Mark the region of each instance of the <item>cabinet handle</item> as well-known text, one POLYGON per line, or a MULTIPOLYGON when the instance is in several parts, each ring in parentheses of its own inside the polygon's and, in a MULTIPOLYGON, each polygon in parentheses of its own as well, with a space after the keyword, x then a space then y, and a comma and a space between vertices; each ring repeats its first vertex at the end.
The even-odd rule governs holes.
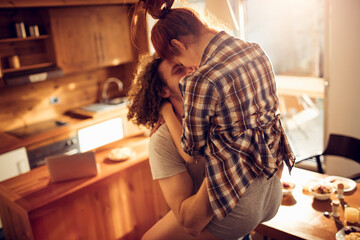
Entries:
POLYGON ((17 165, 18 174, 21 174, 26 172, 30 170, 26 167, 26 163, 25 161, 27 160, 21 160, 16 163, 17 165))
POLYGON ((97 61, 100 62, 101 62, 101 58, 100 54, 101 56, 100 50, 101 52, 99 45, 100 47, 100 43, 98 37, 98 36, 95 32, 94 37, 96 48, 96 53, 97 61))
POLYGON ((105 54, 103 41, 103 37, 102 33, 99 34, 100 38, 101 53, 101 58, 102 62, 105 62, 105 54))

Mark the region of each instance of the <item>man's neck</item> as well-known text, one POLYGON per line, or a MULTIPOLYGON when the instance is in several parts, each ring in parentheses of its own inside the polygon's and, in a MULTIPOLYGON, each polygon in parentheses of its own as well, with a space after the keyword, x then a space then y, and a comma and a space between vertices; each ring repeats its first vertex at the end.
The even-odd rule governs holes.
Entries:
POLYGON ((181 101, 177 101, 179 100, 170 97, 169 99, 174 109, 175 113, 177 117, 180 122, 182 121, 183 107, 183 102, 181 101))

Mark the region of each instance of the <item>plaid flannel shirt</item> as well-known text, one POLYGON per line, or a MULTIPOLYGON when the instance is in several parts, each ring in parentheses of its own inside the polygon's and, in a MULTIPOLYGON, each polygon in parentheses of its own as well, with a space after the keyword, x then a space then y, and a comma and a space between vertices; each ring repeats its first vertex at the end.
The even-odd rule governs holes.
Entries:
POLYGON ((179 84, 184 100, 183 131, 181 142, 184 151, 195 158, 199 156, 204 156, 206 160, 206 177, 209 199, 215 216, 220 219, 226 216, 236 204, 248 187, 260 174, 264 174, 270 179, 284 160, 290 171, 294 164, 295 159, 283 129, 278 111, 278 100, 273 69, 270 60, 258 44, 246 42, 232 37, 224 32, 219 32, 209 43, 203 55, 199 68, 191 75, 183 78, 179 84))

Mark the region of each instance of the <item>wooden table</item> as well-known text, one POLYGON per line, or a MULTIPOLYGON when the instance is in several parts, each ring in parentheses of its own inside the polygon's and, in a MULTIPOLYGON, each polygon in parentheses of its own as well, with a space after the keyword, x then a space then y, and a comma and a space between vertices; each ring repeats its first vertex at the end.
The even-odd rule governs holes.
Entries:
MULTIPOLYGON (((294 168, 290 176, 286 173, 287 169, 285 167, 282 180, 296 182, 296 186, 291 195, 283 197, 282 203, 277 214, 273 219, 258 226, 255 231, 273 239, 280 240, 302 239, 321 240, 329 240, 336 239, 335 235, 343 226, 335 222, 335 221, 332 217, 328 218, 323 215, 324 210, 325 211, 331 212, 331 200, 321 201, 317 200, 307 191, 307 187, 315 180, 326 178, 326 175, 297 168, 294 168)), ((360 207, 360 184, 358 183, 356 188, 352 191, 344 194, 344 201, 348 204, 354 204, 360 207)), ((344 212, 341 206, 339 220, 344 222, 344 212)), ((337 199, 336 192, 331 197, 332 200, 337 199)))

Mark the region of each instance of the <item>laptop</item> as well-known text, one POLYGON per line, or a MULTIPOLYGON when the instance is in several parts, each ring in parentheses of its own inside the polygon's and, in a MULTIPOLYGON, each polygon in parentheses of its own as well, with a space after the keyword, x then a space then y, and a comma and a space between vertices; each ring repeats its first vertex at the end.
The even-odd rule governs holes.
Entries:
POLYGON ((94 152, 88 152, 80 153, 72 155, 58 155, 47 157, 45 159, 50 175, 51 182, 58 182, 62 181, 82 178, 96 176, 98 171, 94 152))

